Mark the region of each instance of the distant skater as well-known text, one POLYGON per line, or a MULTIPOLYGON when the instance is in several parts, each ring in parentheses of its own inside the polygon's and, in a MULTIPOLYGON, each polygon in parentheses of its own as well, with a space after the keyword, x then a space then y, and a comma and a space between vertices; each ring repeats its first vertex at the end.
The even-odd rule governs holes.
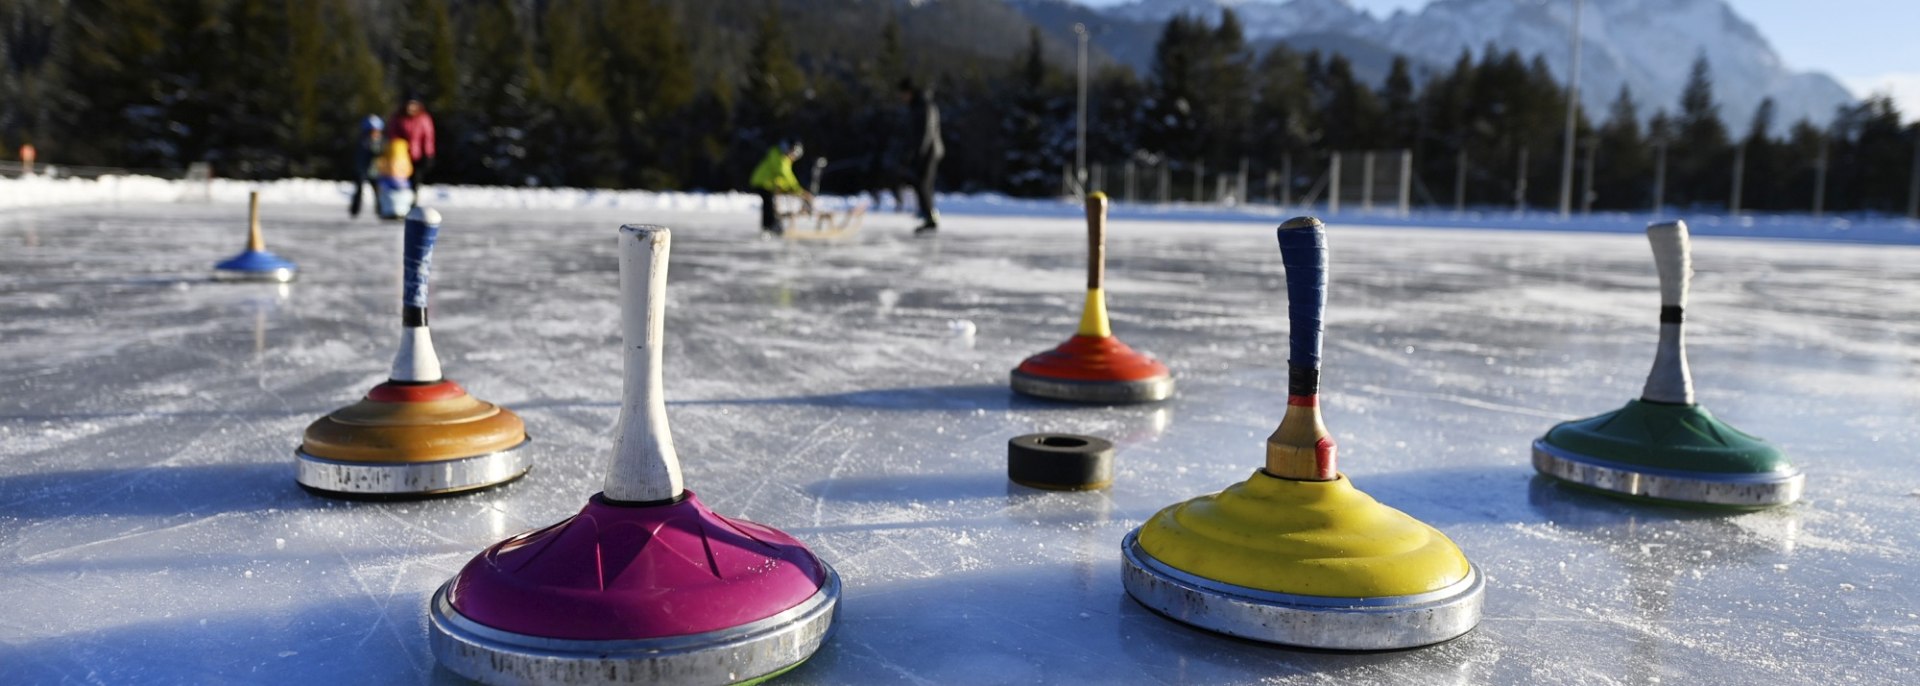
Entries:
POLYGON ((417 204, 424 190, 424 180, 431 172, 437 152, 434 122, 419 96, 409 95, 398 110, 387 123, 389 139, 404 141, 411 159, 411 174, 407 179, 413 194, 412 204, 417 204))
POLYGON ((899 82, 900 97, 907 109, 906 142, 910 159, 902 175, 913 186, 922 224, 914 230, 916 234, 930 234, 938 230, 938 213, 935 207, 933 194, 938 166, 945 152, 941 136, 939 110, 933 99, 931 89, 919 89, 909 77, 899 82))
POLYGON ((362 207, 364 189, 371 189, 378 194, 376 162, 384 148, 384 122, 378 115, 368 115, 360 124, 359 137, 354 149, 353 169, 355 184, 349 208, 350 217, 358 218, 362 207))
POLYGON ((785 140, 770 149, 766 156, 752 172, 748 183, 762 199, 761 229, 769 235, 781 236, 784 232, 776 199, 781 195, 796 195, 802 199, 804 211, 810 212, 814 197, 798 181, 791 166, 804 152, 803 146, 797 140, 785 140))

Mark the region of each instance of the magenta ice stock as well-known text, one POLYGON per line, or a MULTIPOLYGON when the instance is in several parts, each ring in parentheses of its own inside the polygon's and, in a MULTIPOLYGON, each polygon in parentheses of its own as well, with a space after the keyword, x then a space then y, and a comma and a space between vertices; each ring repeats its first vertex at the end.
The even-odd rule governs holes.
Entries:
POLYGON ((614 453, 604 487, 578 514, 558 524, 507 539, 481 553, 433 596, 430 609, 432 648, 440 663, 456 673, 490 684, 725 684, 760 681, 783 673, 809 658, 826 640, 837 612, 840 586, 837 574, 796 539, 770 527, 716 515, 684 488, 666 416, 662 385, 662 351, 669 231, 661 227, 626 226, 620 230, 620 261, 625 357, 624 398, 614 453))

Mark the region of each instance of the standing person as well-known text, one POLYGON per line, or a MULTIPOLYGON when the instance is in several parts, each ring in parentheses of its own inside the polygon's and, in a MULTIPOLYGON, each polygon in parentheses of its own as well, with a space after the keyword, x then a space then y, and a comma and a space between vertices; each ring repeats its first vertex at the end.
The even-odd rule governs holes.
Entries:
POLYGON ((805 150, 799 141, 788 139, 769 149, 768 154, 752 172, 749 181, 762 200, 761 229, 771 235, 779 236, 784 232, 777 205, 777 196, 787 194, 801 197, 807 212, 811 211, 813 196, 801 186, 792 170, 792 163, 802 155, 805 150))
POLYGON ((384 133, 384 122, 378 115, 368 115, 361 123, 359 140, 354 149, 353 169, 355 185, 349 209, 350 217, 358 217, 362 206, 363 188, 372 188, 377 195, 375 164, 383 149, 384 133))
POLYGON ((414 204, 417 204, 423 192, 424 177, 431 171, 436 155, 436 138, 434 122, 419 96, 409 94, 397 112, 389 119, 388 126, 389 138, 406 142, 411 159, 412 173, 408 180, 413 193, 414 204))
POLYGON ((934 206, 933 194, 938 165, 944 155, 944 146, 941 138, 938 106, 933 101, 931 89, 918 89, 911 78, 903 78, 899 84, 900 98, 907 108, 907 135, 905 141, 910 158, 905 177, 913 185, 922 224, 914 230, 916 234, 930 234, 938 230, 938 213, 934 206))

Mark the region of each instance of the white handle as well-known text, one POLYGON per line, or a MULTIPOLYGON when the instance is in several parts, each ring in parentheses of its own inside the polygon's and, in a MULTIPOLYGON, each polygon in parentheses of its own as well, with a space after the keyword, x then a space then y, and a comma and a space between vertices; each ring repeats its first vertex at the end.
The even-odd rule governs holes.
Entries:
POLYGON ((620 274, 624 353, 624 391, 618 431, 612 461, 604 483, 604 496, 616 501, 637 502, 665 501, 679 497, 684 487, 665 409, 663 389, 663 356, 665 297, 671 232, 666 227, 629 225, 620 228, 620 274))
POLYGON ((1647 227, 1647 234, 1652 247, 1660 283, 1662 306, 1685 307, 1692 272, 1690 253, 1690 237, 1684 221, 1675 221, 1651 224, 1647 227))
POLYGON ((1690 239, 1685 223, 1677 221, 1650 224, 1647 229, 1660 281, 1662 310, 1660 315, 1661 327, 1655 361, 1643 391, 1642 400, 1662 403, 1688 405, 1694 404, 1695 396, 1686 354, 1683 324, 1685 307, 1691 274, 1690 239))

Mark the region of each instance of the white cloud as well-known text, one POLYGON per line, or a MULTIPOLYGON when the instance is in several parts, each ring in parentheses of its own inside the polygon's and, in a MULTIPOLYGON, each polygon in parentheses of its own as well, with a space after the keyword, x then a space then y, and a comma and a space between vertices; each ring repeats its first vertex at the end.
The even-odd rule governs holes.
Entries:
POLYGON ((1840 78, 1855 95, 1863 97, 1873 94, 1886 94, 1891 96, 1905 121, 1914 121, 1920 118, 1920 72, 1903 72, 1899 73, 1886 73, 1870 76, 1845 76, 1840 78))

